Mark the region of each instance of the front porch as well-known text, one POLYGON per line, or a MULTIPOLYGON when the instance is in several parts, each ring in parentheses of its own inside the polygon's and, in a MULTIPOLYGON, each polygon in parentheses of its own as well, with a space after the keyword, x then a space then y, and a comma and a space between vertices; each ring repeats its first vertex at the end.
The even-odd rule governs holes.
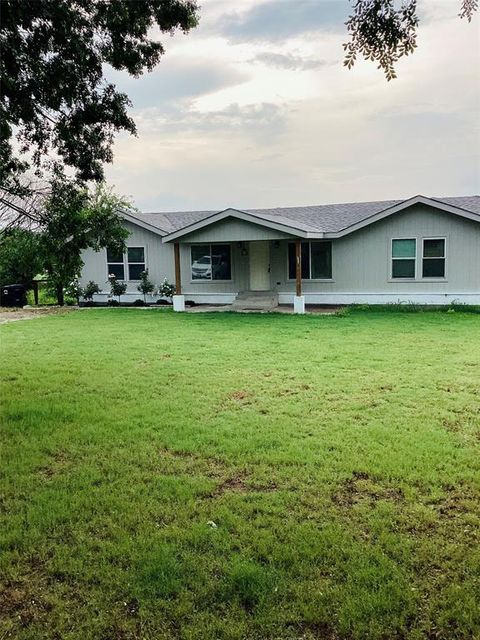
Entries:
POLYGON ((185 302, 192 299, 233 311, 261 311, 266 312, 279 309, 279 290, 284 280, 295 286, 291 311, 301 314, 305 313, 305 298, 302 292, 302 243, 300 238, 288 238, 284 237, 254 240, 238 240, 226 242, 174 242, 174 252, 175 294, 173 298, 174 311, 186 311, 185 302), (284 265, 285 252, 291 264, 284 265), (278 271, 283 268, 287 271, 279 275, 278 271))

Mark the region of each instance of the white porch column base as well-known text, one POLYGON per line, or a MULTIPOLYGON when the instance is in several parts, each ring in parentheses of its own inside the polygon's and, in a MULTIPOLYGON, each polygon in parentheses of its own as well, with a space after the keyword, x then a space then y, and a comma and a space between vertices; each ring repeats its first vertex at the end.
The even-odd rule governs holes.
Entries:
POLYGON ((181 312, 185 311, 185 296, 183 295, 174 295, 172 299, 173 301, 173 311, 177 312, 181 312))
POLYGON ((297 314, 305 314, 305 296, 301 295, 303 296, 294 296, 294 313, 297 314))

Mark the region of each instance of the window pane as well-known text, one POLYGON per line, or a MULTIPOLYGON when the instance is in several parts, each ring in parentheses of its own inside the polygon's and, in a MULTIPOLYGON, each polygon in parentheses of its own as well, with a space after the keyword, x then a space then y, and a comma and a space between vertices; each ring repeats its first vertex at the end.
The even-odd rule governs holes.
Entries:
POLYGON ((301 275, 302 279, 310 279, 310 244, 307 242, 301 242, 301 275))
POLYGON ((292 280, 296 278, 295 257, 295 245, 292 243, 288 243, 288 277, 292 280))
POLYGON ((145 264, 143 263, 138 263, 134 264, 129 264, 129 279, 132 280, 140 280, 141 278, 141 274, 145 269, 145 264))
POLYGON ((129 247, 128 250, 128 262, 138 262, 136 263, 144 262, 144 248, 142 247, 129 247))
POLYGON ((231 266, 230 245, 212 245, 212 278, 216 280, 231 280, 231 266))
POLYGON ((392 257, 412 257, 412 258, 416 256, 416 243, 415 239, 398 239, 392 241, 392 257))
POLYGON ((211 280, 211 272, 210 245, 192 245, 191 252, 192 280, 211 280))
POLYGON ((423 277, 445 277, 445 259, 441 258, 435 259, 427 259, 423 260, 423 277))
POLYGON ((110 262, 116 262, 123 263, 123 255, 114 249, 108 249, 107 247, 107 261, 110 262))
POLYGON ((109 275, 113 274, 114 275, 120 280, 124 280, 124 265, 122 264, 108 264, 108 273, 109 275))
POLYGON ((424 251, 423 253, 424 257, 441 258, 445 256, 444 250, 445 250, 445 239, 431 239, 429 240, 424 240, 424 251))
POLYGON ((311 242, 311 262, 312 278, 332 278, 331 253, 331 242, 311 242))
MULTIPOLYGON (((301 242, 301 279, 310 279, 309 257, 310 247, 308 242, 301 242)), ((288 263, 289 279, 296 280, 296 245, 293 243, 289 243, 288 248, 288 263)))
POLYGON ((405 259, 401 260, 392 260, 392 278, 415 278, 415 260, 405 259))

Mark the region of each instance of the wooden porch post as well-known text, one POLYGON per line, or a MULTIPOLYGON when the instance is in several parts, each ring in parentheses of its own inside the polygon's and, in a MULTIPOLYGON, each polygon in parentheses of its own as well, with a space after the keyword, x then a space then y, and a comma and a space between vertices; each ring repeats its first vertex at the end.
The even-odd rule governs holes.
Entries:
POLYGON ((174 250, 175 272, 175 291, 176 295, 181 295, 181 280, 180 257, 180 246, 178 242, 174 244, 174 250))
POLYGON ((295 243, 296 255, 296 296, 299 297, 302 295, 301 269, 302 265, 301 250, 301 240, 297 238, 295 243))

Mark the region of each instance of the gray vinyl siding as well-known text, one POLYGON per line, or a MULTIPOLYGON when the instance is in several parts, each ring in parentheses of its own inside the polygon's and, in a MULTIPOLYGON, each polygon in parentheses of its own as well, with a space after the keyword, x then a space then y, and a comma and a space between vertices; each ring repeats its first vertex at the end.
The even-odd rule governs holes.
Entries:
MULTIPOLYGON (((469 220, 422 205, 418 205, 341 238, 332 240, 332 281, 303 281, 303 293, 323 292, 342 293, 376 293, 380 292, 395 293, 445 293, 480 292, 480 224, 469 220), (390 276, 391 262, 390 250, 392 238, 417 238, 417 280, 392 280, 390 276), (446 237, 446 279, 437 281, 421 279, 421 239, 428 237, 446 237)), ((288 281, 287 264, 287 243, 282 241, 277 249, 272 248, 272 280, 274 288, 279 291, 294 292, 295 282, 288 281)))
MULTIPOLYGON (((173 245, 163 244, 160 236, 126 221, 125 225, 130 234, 126 242, 127 246, 134 247, 145 247, 145 253, 146 267, 149 271, 149 277, 158 286, 166 276, 171 283, 174 278, 174 264, 173 245)), ((103 249, 98 252, 91 250, 86 251, 81 255, 85 265, 83 269, 80 283, 83 285, 90 280, 96 282, 103 291, 109 292, 106 254, 107 250, 103 249)), ((127 292, 137 292, 138 281, 127 281, 127 292)), ((125 276, 127 279, 128 275, 126 268, 125 276)))

